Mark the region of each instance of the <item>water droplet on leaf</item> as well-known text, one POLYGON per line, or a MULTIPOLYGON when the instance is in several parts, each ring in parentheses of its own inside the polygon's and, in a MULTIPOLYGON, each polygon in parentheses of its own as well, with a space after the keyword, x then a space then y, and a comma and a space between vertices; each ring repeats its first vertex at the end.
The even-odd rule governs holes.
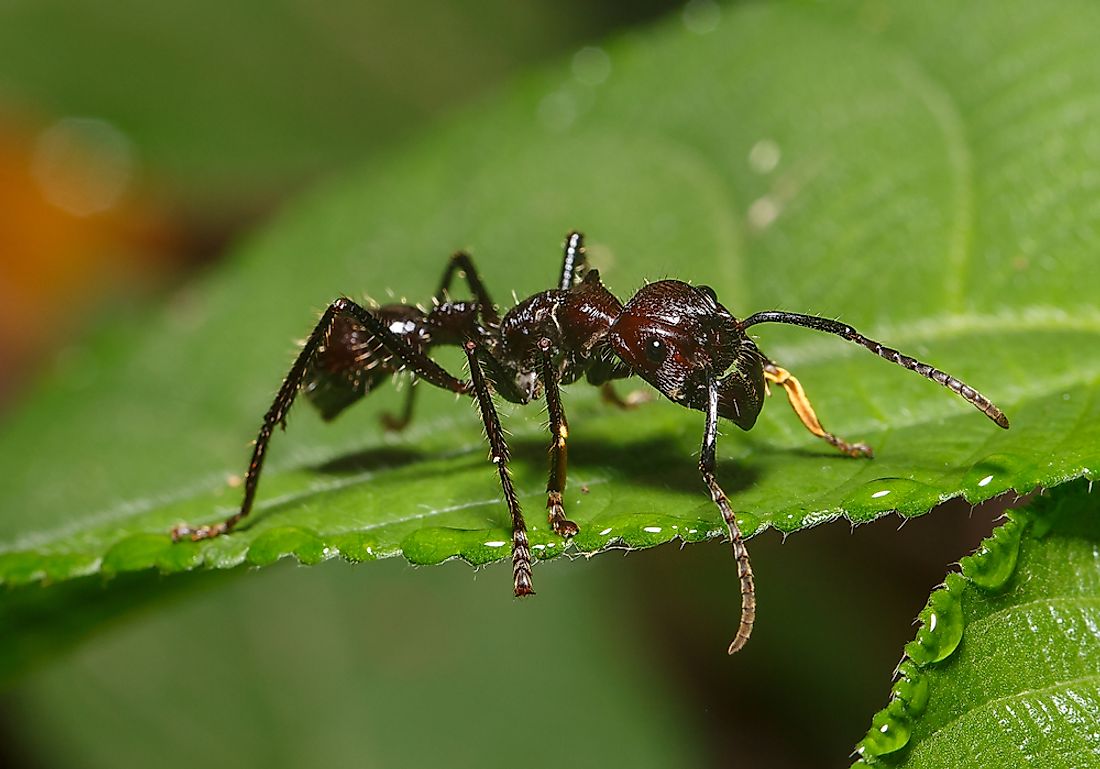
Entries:
POLYGON ((933 592, 927 605, 920 615, 923 624, 918 631, 915 640, 905 645, 906 653, 913 661, 922 666, 942 661, 952 654, 961 640, 963 631, 963 617, 961 603, 958 596, 959 587, 951 588, 953 581, 949 575, 948 586, 933 592))
POLYGON ((991 536, 982 542, 973 554, 960 560, 963 575, 980 587, 990 590, 1001 589, 1007 582, 1015 571, 1024 523, 1018 519, 1010 518, 1006 523, 996 529, 991 536))

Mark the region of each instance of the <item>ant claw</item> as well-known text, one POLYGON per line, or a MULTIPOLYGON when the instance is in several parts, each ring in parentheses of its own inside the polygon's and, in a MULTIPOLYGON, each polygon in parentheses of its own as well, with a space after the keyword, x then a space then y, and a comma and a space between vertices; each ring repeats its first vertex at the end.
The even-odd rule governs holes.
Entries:
POLYGON ((380 415, 379 419, 385 431, 395 433, 404 431, 407 427, 410 420, 406 418, 395 417, 387 412, 380 415))
POLYGON ((564 538, 571 538, 579 533, 579 526, 575 523, 567 519, 561 518, 550 520, 555 533, 564 538))
POLYGON ((183 540, 198 541, 215 537, 227 532, 227 527, 224 522, 216 524, 200 526, 192 528, 189 524, 179 524, 172 529, 170 533, 173 542, 178 542, 183 540))

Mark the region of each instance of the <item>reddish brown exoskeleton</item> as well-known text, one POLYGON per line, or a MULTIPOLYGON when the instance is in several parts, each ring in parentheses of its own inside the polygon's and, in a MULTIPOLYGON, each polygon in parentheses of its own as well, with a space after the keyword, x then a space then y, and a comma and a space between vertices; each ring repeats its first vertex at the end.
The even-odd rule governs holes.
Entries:
MULTIPOLYGON (((531 558, 526 526, 508 469, 509 452, 491 394, 523 405, 544 395, 549 413, 550 469, 547 490, 548 521, 557 534, 569 538, 579 530, 565 515, 562 496, 566 481, 567 424, 559 388, 582 379, 602 388, 608 401, 630 407, 610 390, 611 381, 638 375, 671 401, 706 414, 699 468, 704 481, 727 526, 739 574, 742 599, 741 623, 728 652, 735 653, 749 639, 755 616, 755 594, 752 570, 735 514, 715 476, 715 449, 720 417, 747 431, 755 424, 769 383, 781 386, 805 428, 850 457, 871 457, 868 445, 844 441, 823 429, 797 379, 762 354, 745 329, 765 321, 799 325, 838 335, 946 387, 966 399, 1002 428, 1008 428, 1007 417, 983 395, 946 373, 882 345, 833 320, 779 311, 761 312, 739 321, 719 302, 712 288, 671 280, 649 283, 623 305, 603 284, 597 271, 586 268, 582 234, 575 232, 567 236, 558 287, 526 298, 500 318, 467 253, 457 253, 451 258, 430 311, 399 303, 370 310, 344 297, 330 304, 304 345, 263 420, 244 482, 244 498, 239 512, 219 523, 199 526, 178 525, 172 532, 175 539, 202 540, 229 532, 250 512, 270 438, 301 388, 328 421, 397 372, 405 371, 435 386, 472 397, 478 406, 511 519, 514 594, 532 595, 531 558), (439 345, 461 346, 467 356, 469 380, 456 379, 428 356, 439 345), (455 302, 448 293, 455 274, 463 274, 473 299, 455 302)), ((388 428, 401 429, 411 416, 415 388, 411 388, 401 417, 382 417, 388 428)))

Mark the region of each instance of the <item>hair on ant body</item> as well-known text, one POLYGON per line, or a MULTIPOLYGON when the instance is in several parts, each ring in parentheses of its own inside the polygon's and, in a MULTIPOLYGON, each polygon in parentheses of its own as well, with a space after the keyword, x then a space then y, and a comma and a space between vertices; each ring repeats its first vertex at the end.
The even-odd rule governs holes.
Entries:
MULTIPOLYGON (((703 481, 726 524, 738 571, 742 601, 740 625, 729 649, 730 655, 744 646, 752 631, 756 606, 753 573, 735 514, 715 475, 718 422, 725 418, 745 431, 754 426, 769 385, 782 386, 795 413, 810 432, 850 457, 872 457, 868 445, 846 441, 824 430, 798 380, 761 352, 745 330, 760 323, 790 323, 840 336, 955 392, 1004 429, 1009 419, 990 400, 955 377, 868 338, 843 323, 819 317, 778 311, 760 312, 738 321, 718 300, 713 289, 668 279, 645 285, 624 305, 604 286, 596 269, 587 269, 581 233, 567 235, 558 287, 532 295, 500 317, 468 254, 459 251, 450 259, 429 311, 402 303, 368 309, 343 296, 330 304, 304 344, 262 422, 244 480, 244 497, 239 511, 220 523, 199 526, 179 525, 172 530, 173 539, 201 540, 229 533, 251 511, 267 448, 276 425, 282 425, 300 389, 328 421, 397 372, 406 371, 434 386, 475 399, 511 519, 514 595, 533 595, 531 555, 526 525, 508 468, 509 451, 492 396, 523 405, 543 395, 547 405, 550 432, 547 504, 549 525, 566 539, 578 533, 578 526, 566 517, 562 496, 566 481, 568 427, 559 388, 582 379, 602 389, 606 399, 625 408, 634 405, 618 398, 610 388, 613 381, 637 375, 671 401, 705 414, 699 469, 703 481), (459 346, 467 356, 469 380, 455 378, 429 356, 432 347, 459 346), (454 276, 463 275, 473 300, 456 301, 449 295, 454 276)), ((401 416, 383 415, 387 429, 403 429, 412 415, 416 388, 409 389, 401 416)))

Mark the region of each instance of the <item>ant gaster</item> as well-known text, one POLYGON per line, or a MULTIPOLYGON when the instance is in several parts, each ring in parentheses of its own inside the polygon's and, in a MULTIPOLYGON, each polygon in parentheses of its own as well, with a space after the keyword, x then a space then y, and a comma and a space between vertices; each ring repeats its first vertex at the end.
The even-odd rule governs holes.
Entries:
MULTIPOLYGON (((558 287, 528 297, 500 317, 468 254, 460 252, 452 256, 429 311, 401 303, 368 309, 345 297, 335 300, 325 311, 302 348, 262 422, 244 482, 244 497, 239 511, 221 523, 198 526, 178 525, 172 538, 200 540, 228 533, 250 512, 271 434, 284 421, 298 391, 302 388, 325 420, 330 420, 396 372, 406 371, 436 387, 472 397, 477 405, 511 518, 514 595, 532 595, 531 556, 525 523, 508 468, 509 452, 491 393, 519 405, 545 396, 550 434, 547 503, 549 524, 558 535, 575 536, 579 527, 565 516, 562 494, 566 484, 567 423, 559 388, 582 379, 601 388, 607 400, 624 407, 632 405, 614 395, 610 382, 637 374, 671 401, 706 414, 698 469, 726 524, 738 570, 742 599, 741 624, 728 650, 732 655, 748 641, 755 617, 755 590, 749 558, 735 515, 714 473, 719 418, 728 419, 745 431, 753 427, 770 384, 781 386, 806 429, 850 457, 871 457, 871 448, 862 443, 850 443, 824 430, 798 380, 763 354, 745 330, 762 322, 794 324, 840 336, 944 386, 966 399, 1002 428, 1010 426, 1004 414, 983 395, 948 374, 861 335, 851 327, 829 319, 779 311, 761 312, 739 321, 718 301, 713 289, 670 279, 647 284, 624 305, 602 284, 597 270, 586 268, 582 234, 574 232, 567 236, 558 287), (468 361, 469 381, 452 376, 429 357, 431 348, 442 345, 461 346, 468 361), (449 296, 455 274, 464 276, 473 301, 456 301, 449 296)), ((388 429, 404 428, 411 414, 416 389, 410 387, 401 417, 383 416, 388 429)))

